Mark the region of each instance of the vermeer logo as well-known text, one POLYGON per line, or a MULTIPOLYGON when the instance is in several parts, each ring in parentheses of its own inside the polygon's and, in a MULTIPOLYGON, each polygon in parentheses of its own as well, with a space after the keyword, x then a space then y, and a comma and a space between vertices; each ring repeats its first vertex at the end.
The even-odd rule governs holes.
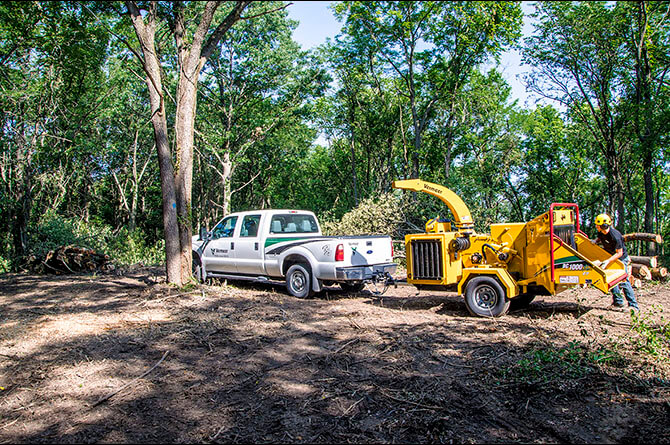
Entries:
POLYGON ((427 190, 429 190, 435 192, 439 194, 440 194, 443 192, 439 189, 435 188, 428 185, 424 184, 424 188, 427 190))
POLYGON ((228 250, 226 249, 211 248, 210 250, 212 255, 215 256, 226 256, 227 253, 228 255, 228 250))

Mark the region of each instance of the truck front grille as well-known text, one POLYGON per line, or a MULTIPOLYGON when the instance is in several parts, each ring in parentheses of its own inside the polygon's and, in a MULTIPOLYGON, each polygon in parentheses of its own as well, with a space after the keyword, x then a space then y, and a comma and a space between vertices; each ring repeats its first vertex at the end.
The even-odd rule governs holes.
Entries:
POLYGON ((434 240, 411 240, 412 266, 413 279, 440 280, 443 278, 443 273, 442 244, 440 239, 434 240))

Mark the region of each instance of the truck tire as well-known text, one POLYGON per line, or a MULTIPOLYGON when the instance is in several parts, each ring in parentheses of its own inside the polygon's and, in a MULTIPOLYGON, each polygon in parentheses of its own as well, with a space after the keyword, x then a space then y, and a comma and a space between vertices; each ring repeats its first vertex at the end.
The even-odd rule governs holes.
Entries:
POLYGON ((340 282, 339 284, 342 289, 347 292, 359 292, 364 289, 366 283, 358 281, 354 281, 352 282, 340 282))
POLYGON ((202 267, 200 258, 197 253, 193 252, 192 257, 192 274, 196 281, 196 282, 201 283, 205 282, 202 271, 202 267))
POLYGON ((286 277, 286 284, 288 292, 296 298, 310 298, 313 294, 311 287, 311 282, 312 278, 307 266, 303 264, 293 264, 288 270, 286 277))
POLYGON ((505 292, 500 284, 494 278, 486 276, 480 276, 472 279, 467 283, 465 293, 465 301, 468 311, 473 315, 484 317, 498 317, 507 313, 510 306, 510 300, 506 298, 505 292))

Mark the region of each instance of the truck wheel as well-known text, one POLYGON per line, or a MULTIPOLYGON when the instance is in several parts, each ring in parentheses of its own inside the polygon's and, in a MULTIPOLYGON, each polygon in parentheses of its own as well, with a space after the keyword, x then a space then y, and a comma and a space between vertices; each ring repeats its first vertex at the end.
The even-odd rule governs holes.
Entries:
POLYGON ((366 283, 362 282, 339 282, 340 286, 344 291, 349 292, 359 292, 364 289, 366 283))
POLYGON ((465 292, 465 301, 469 312, 473 315, 485 317, 498 317, 506 314, 509 309, 510 304, 510 300, 506 298, 505 293, 502 287, 493 277, 481 276, 474 278, 468 282, 465 292))
POLYGON ((204 278, 202 272, 202 267, 200 257, 195 253, 193 253, 192 260, 192 274, 195 279, 198 283, 204 283, 204 278))
POLYGON ((289 293, 297 298, 309 298, 313 293, 311 289, 311 276, 307 267, 303 264, 295 264, 289 268, 286 277, 286 285, 289 293))
POLYGON ((516 310, 523 309, 527 308, 534 299, 535 299, 536 295, 531 293, 527 293, 518 295, 510 300, 510 310, 516 310))

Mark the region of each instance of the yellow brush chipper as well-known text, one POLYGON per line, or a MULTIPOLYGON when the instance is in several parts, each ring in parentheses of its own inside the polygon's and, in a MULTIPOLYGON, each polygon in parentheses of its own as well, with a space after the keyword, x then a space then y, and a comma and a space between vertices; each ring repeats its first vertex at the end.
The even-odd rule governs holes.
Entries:
POLYGON ((547 212, 525 223, 504 223, 491 225, 489 234, 476 234, 469 209, 460 197, 446 187, 417 179, 393 181, 394 188, 428 193, 442 200, 451 212, 453 219, 433 218, 425 224, 426 233, 405 235, 407 282, 420 288, 437 286, 455 290, 464 297, 469 313, 485 317, 497 317, 506 314, 511 305, 525 307, 538 295, 555 295, 571 287, 589 284, 605 293, 627 277, 623 263, 615 261, 603 268, 599 265, 611 255, 595 244, 580 230, 578 205, 571 203, 553 203, 547 212))

